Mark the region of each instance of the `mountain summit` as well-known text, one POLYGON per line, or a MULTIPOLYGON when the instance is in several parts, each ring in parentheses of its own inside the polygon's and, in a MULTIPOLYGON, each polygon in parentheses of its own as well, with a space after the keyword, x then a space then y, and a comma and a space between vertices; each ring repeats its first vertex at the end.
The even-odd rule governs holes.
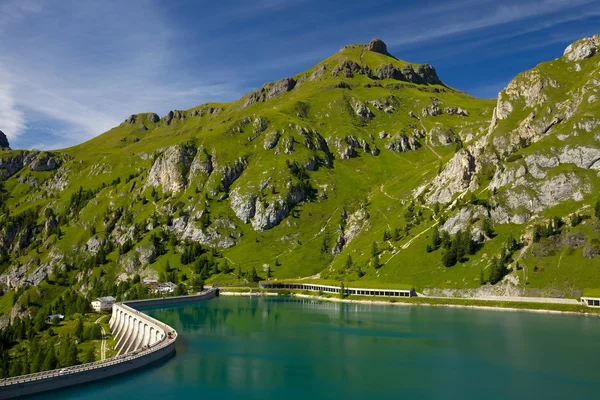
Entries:
POLYGON ((376 38, 367 45, 349 45, 306 71, 269 83, 231 103, 206 103, 188 110, 172 110, 162 118, 153 113, 138 113, 104 134, 72 148, 50 152, 13 151, 0 153, 0 179, 4 188, 0 218, 0 280, 10 288, 41 284, 54 269, 66 271, 71 283, 93 295, 111 294, 114 283, 136 277, 188 281, 193 277, 216 283, 260 277, 293 278, 316 275, 336 281, 409 284, 424 291, 455 290, 467 295, 516 294, 575 296, 586 287, 600 287, 600 205, 594 210, 600 186, 600 137, 598 40, 594 37, 575 42, 563 56, 518 75, 494 100, 478 99, 442 83, 432 65, 403 61, 388 55, 386 43, 376 38))

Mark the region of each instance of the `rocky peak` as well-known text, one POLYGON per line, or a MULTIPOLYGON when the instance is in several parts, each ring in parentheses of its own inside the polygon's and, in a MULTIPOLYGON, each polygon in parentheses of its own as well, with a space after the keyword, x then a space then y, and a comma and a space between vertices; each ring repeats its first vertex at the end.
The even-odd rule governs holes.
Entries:
POLYGON ((569 45, 565 50, 563 55, 570 61, 580 61, 591 57, 598 53, 598 48, 600 45, 600 35, 598 34, 593 36, 581 39, 569 45))
POLYGON ((378 38, 374 38, 368 45, 368 50, 371 51, 386 55, 388 55, 387 48, 386 44, 380 39, 378 38))
POLYGON ((5 134, 1 131, 0 132, 0 149, 10 149, 8 140, 5 134))

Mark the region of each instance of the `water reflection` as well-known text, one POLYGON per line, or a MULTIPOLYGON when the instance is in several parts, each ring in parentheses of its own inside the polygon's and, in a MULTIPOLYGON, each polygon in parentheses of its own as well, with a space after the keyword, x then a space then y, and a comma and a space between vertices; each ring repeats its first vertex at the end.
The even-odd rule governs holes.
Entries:
POLYGON ((145 311, 180 331, 177 357, 158 368, 110 382, 110 386, 100 384, 87 386, 85 390, 61 392, 60 398, 87 399, 128 398, 133 391, 141 398, 178 398, 208 396, 257 399, 274 398, 296 399, 363 398, 383 397, 462 398, 563 398, 595 396, 600 387, 600 378, 596 372, 598 356, 597 339, 600 335, 600 319, 572 316, 441 308, 324 303, 306 299, 224 297, 215 300, 169 308, 145 311))

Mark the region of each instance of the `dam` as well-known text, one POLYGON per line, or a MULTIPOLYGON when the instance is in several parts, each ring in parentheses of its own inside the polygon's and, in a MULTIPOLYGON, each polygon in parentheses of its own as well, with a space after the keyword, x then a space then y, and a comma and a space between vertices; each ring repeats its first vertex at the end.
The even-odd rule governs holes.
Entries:
POLYGON ((109 359, 70 367, 14 377, 0 380, 0 399, 18 398, 25 396, 87 383, 133 371, 167 359, 175 354, 177 334, 176 330, 170 326, 136 309, 137 308, 163 306, 211 299, 219 295, 219 289, 210 289, 194 295, 131 301, 113 304, 109 326, 117 341, 116 350, 118 355, 109 359))

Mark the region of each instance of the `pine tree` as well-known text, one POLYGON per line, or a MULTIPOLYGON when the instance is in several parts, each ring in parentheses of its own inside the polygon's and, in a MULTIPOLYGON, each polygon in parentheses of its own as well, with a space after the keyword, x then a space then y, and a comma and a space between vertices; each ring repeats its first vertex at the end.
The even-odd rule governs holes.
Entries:
POLYGON ((489 238, 491 238, 493 236, 494 232, 493 224, 491 218, 487 217, 485 217, 483 221, 483 228, 485 235, 489 238))
POLYGON ((506 272, 506 269, 504 265, 504 261, 500 258, 494 257, 491 263, 491 268, 489 280, 491 284, 495 284, 501 280, 504 276, 506 272))
POLYGON ((594 214, 597 219, 600 219, 600 200, 597 200, 594 207, 594 214))
POLYGON ((95 349, 93 347, 91 348, 90 348, 84 353, 83 360, 84 363, 90 363, 96 361, 95 353, 95 349))
POLYGON ((249 276, 250 281, 254 282, 258 282, 260 279, 256 271, 255 267, 252 267, 251 271, 250 272, 250 278, 249 276))
POLYGON ((67 358, 68 366, 71 366, 79 364, 78 356, 78 352, 77 345, 73 342, 71 341, 68 348, 67 358))
POLYGON ((434 226, 432 236, 432 249, 435 250, 439 247, 441 243, 441 239, 438 227, 436 226, 434 226))
POLYGON ((348 269, 352 268, 353 262, 351 255, 348 255, 347 260, 346 258, 345 268, 348 269))
POLYGON ((378 247, 376 242, 373 242, 372 245, 371 253, 372 257, 373 257, 377 256, 378 252, 378 247))
POLYGON ((447 250, 442 253, 442 262, 445 267, 451 267, 455 265, 457 261, 457 249, 456 240, 452 240, 450 246, 447 250))
POLYGON ((57 367, 58 363, 55 352, 53 347, 50 347, 43 362, 42 366, 42 370, 45 371, 54 369, 57 367))
POLYGON ((80 342, 84 340, 84 326, 83 319, 80 317, 77 322, 76 328, 74 334, 78 339, 80 342))

